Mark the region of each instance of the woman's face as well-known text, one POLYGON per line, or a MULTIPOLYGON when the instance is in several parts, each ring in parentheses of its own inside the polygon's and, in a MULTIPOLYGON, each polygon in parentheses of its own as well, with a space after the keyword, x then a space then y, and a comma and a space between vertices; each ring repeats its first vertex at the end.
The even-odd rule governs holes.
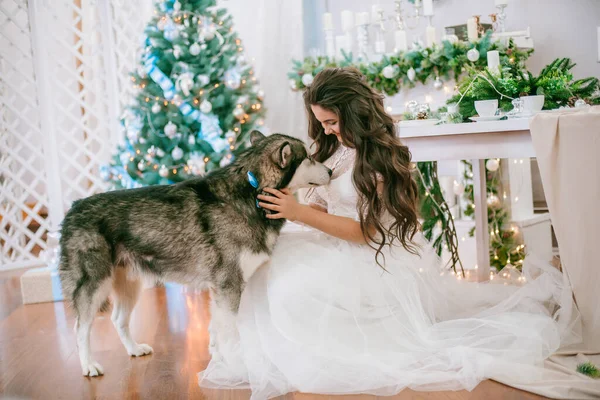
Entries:
POLYGON ((340 130, 339 119, 337 115, 333 112, 326 109, 318 105, 311 105, 312 111, 316 118, 321 124, 323 128, 326 135, 334 135, 337 137, 338 141, 342 142, 340 130))

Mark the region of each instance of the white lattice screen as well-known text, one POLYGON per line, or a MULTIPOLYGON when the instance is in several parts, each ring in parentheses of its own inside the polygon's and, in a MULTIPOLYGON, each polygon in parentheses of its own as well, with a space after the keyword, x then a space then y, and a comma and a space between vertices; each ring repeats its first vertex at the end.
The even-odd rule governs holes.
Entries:
POLYGON ((121 134, 118 121, 120 111, 131 99, 131 86, 128 74, 134 67, 145 24, 152 6, 148 0, 144 6, 123 0, 0 0, 0 270, 45 264, 49 233, 57 231, 65 212, 73 201, 106 189, 97 168, 108 160, 121 134))

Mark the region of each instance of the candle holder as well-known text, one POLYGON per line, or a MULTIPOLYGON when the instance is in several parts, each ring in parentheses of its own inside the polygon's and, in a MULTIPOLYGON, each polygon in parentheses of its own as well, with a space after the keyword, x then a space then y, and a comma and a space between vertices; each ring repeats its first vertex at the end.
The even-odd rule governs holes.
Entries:
POLYGON ((508 6, 505 4, 501 4, 496 7, 500 10, 497 14, 498 24, 499 31, 503 33, 506 29, 506 17, 505 8, 508 6))
POLYGON ((481 16, 479 15, 474 15, 473 18, 474 18, 476 23, 478 36, 481 37, 485 35, 485 30, 481 23, 481 16))
POLYGON ((369 29, 369 24, 362 24, 357 26, 357 33, 358 55, 358 61, 367 61, 368 59, 369 32, 368 27, 369 29))
POLYGON ((377 13, 377 21, 373 24, 375 27, 375 44, 374 42, 375 49, 375 53, 380 54, 385 53, 385 21, 384 14, 383 10, 379 9, 377 13))
POLYGON ((492 28, 494 32, 497 32, 499 27, 498 24, 497 14, 494 13, 489 15, 490 18, 492 23, 492 28))
POLYGON ((335 57, 335 49, 334 34, 334 30, 332 29, 326 29, 324 30, 325 34, 325 38, 326 52, 327 57, 331 58, 335 57))
POLYGON ((421 15, 420 9, 421 5, 421 0, 415 0, 414 5, 414 11, 413 15, 405 15, 402 8, 402 0, 395 0, 395 15, 393 18, 396 22, 398 30, 405 30, 407 27, 409 30, 413 30, 419 26, 421 15), (413 22, 411 24, 407 23, 409 21, 413 22))

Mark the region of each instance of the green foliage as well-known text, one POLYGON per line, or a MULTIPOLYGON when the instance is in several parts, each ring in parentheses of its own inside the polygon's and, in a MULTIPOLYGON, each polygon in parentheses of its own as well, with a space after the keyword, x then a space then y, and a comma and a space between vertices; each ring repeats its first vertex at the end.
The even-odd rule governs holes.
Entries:
POLYGON ((564 106, 573 106, 576 99, 582 99, 590 104, 600 104, 600 86, 598 78, 593 77, 577 80, 573 80, 572 68, 576 65, 568 58, 562 58, 554 61, 543 69, 537 77, 529 72, 503 67, 500 73, 493 73, 486 69, 482 71, 474 69, 470 70, 468 76, 458 84, 459 93, 448 100, 448 104, 459 104, 459 109, 465 120, 477 114, 474 105, 474 101, 497 99, 501 110, 509 112, 512 108, 512 99, 524 96, 535 95, 545 95, 544 109, 554 109, 564 106))
POLYGON ((587 363, 582 363, 578 365, 577 366, 577 372, 578 372, 593 378, 600 378, 600 371, 595 365, 590 362, 585 362, 587 363))

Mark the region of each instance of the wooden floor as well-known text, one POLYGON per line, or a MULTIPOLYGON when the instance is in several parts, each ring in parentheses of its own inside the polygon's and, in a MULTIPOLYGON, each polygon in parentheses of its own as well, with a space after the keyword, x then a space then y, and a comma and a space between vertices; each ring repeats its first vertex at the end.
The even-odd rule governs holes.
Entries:
MULTIPOLYGON (((97 378, 86 378, 81 375, 73 330, 74 318, 70 309, 63 302, 28 305, 21 305, 19 273, 0 272, 0 399, 210 399, 249 399, 249 391, 205 390, 197 385, 197 373, 205 368, 209 360, 207 326, 209 318, 206 295, 190 292, 180 286, 170 285, 165 288, 149 289, 144 292, 132 317, 132 333, 136 340, 153 346, 155 354, 140 358, 130 358, 126 353, 111 322, 109 313, 101 314, 96 318, 92 332, 92 348, 95 358, 104 367, 105 376, 97 378)), ((538 396, 507 387, 493 381, 485 381, 472 392, 417 392, 406 390, 390 399, 427 399, 431 400, 486 399, 544 399, 538 396)), ((376 396, 321 396, 305 394, 287 394, 285 400, 376 399, 376 396)))

